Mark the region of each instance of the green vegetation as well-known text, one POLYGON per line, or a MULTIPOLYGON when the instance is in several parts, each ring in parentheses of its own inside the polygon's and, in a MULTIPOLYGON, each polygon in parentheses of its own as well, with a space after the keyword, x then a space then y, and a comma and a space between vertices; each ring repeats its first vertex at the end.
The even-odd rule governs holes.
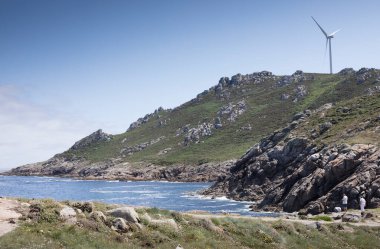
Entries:
POLYGON ((312 216, 312 220, 318 221, 322 220, 320 221, 325 221, 330 222, 334 220, 329 216, 323 215, 318 215, 313 217, 312 216))
POLYGON ((379 145, 380 137, 379 121, 380 105, 379 93, 372 96, 361 96, 352 98, 352 99, 339 102, 330 109, 324 112, 324 115, 317 114, 312 116, 308 122, 301 125, 298 130, 298 134, 306 134, 310 136, 313 130, 318 130, 320 125, 326 122, 330 122, 333 124, 330 129, 315 140, 317 143, 332 144, 339 144, 343 143, 354 144, 358 143, 367 144, 379 145))
MULTIPOLYGON (((157 111, 148 121, 139 127, 115 136, 110 141, 97 143, 79 150, 69 150, 63 154, 68 157, 85 158, 93 162, 103 161, 112 158, 116 158, 120 161, 133 163, 142 162, 156 163, 162 165, 171 165, 180 163, 187 164, 198 164, 206 162, 215 162, 238 158, 249 148, 263 137, 277 129, 284 127, 292 118, 295 113, 308 109, 315 109, 326 103, 334 103, 338 106, 347 105, 354 99, 365 95, 367 89, 379 84, 375 79, 374 73, 362 83, 358 84, 355 75, 344 76, 340 75, 312 74, 304 74, 312 78, 298 83, 293 83, 280 87, 276 85, 277 79, 270 79, 257 84, 250 83, 228 88, 228 97, 221 97, 212 89, 202 96, 186 103, 170 111, 166 110, 157 111), (219 129, 212 129, 212 136, 202 137, 200 143, 196 144, 192 143, 187 146, 183 146, 184 133, 175 134, 188 124, 191 129, 204 121, 213 124, 219 110, 230 103, 235 104, 241 100, 245 101, 247 109, 242 115, 238 116, 235 122, 227 122, 226 117, 222 118, 223 127, 219 129), (140 151, 129 155, 120 155, 122 148, 134 146, 154 140, 163 136, 164 138, 140 151), (301 85, 306 88, 307 95, 294 101, 296 87, 301 85), (291 97, 286 100, 281 100, 281 94, 287 94, 291 97), (166 148, 171 148, 165 153, 159 153, 166 148), (250 125, 252 129, 240 129, 250 125)), ((361 133, 361 135, 351 139, 346 142, 375 141, 370 134, 361 133)), ((336 118, 339 123, 334 129, 338 132, 341 126, 348 125, 351 118, 355 118, 353 114, 342 119, 336 118)), ((362 115, 370 111, 371 106, 365 103, 365 97, 362 108, 355 109, 355 113, 362 115)), ((327 117, 333 119, 335 114, 329 111, 327 117)), ((314 125, 321 120, 315 119, 314 125)))
MULTIPOLYGON (((23 220, 18 228, 0 238, 0 248, 4 249, 27 248, 68 248, 72 249, 81 248, 166 248, 174 249, 179 243, 185 248, 326 248, 380 248, 380 227, 360 227, 333 223, 329 224, 322 224, 320 229, 289 220, 263 221, 259 219, 232 217, 212 217, 212 218, 197 216, 153 208, 140 208, 136 210, 142 219, 142 228, 128 233, 119 233, 109 228, 107 222, 91 220, 88 213, 78 217, 77 224, 66 224, 58 219, 27 219, 27 212, 24 213, 23 220), (148 215, 152 218, 163 220, 172 219, 178 225, 178 229, 162 224, 154 224, 145 219, 144 215, 148 215)), ((31 201, 32 205, 36 205, 46 214, 56 213, 60 204, 50 200, 31 201)), ((113 206, 96 202, 93 209, 106 211, 113 206)), ((325 216, 317 216, 317 220, 326 220, 325 216)), ((108 215, 106 220, 113 219, 108 215)), ((61 204, 68 204, 68 201, 61 204)))

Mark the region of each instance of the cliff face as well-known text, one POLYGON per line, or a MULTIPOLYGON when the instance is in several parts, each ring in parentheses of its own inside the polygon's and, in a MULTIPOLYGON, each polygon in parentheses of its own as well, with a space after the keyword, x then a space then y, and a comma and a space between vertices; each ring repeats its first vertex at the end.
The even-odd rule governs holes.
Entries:
POLYGON ((366 198, 368 207, 380 207, 380 151, 376 144, 347 144, 341 142, 352 141, 371 140, 364 137, 368 135, 379 142, 380 130, 380 105, 379 96, 374 97, 355 99, 340 106, 326 105, 321 109, 314 112, 306 111, 295 116, 293 122, 283 129, 275 132, 255 145, 231 167, 230 176, 220 178, 210 189, 206 190, 203 194, 216 195, 225 195, 233 199, 255 201, 254 210, 282 210, 288 212, 298 211, 315 214, 327 211, 333 211, 334 207, 340 206, 343 193, 347 194, 349 199, 348 208, 357 208, 360 195, 366 198), (356 116, 353 107, 360 108, 360 115, 356 116))

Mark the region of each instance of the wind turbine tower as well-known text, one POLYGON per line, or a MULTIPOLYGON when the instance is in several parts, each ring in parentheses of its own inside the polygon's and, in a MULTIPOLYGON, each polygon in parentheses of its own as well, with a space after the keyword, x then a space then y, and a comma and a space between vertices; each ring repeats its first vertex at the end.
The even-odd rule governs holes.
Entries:
POLYGON ((331 39, 334 38, 334 35, 341 30, 339 29, 329 35, 327 33, 319 24, 313 17, 312 18, 317 25, 325 36, 326 38, 326 45, 325 52, 326 54, 327 46, 328 44, 329 46, 329 50, 330 66, 330 74, 333 74, 332 67, 332 58, 331 43, 331 39))

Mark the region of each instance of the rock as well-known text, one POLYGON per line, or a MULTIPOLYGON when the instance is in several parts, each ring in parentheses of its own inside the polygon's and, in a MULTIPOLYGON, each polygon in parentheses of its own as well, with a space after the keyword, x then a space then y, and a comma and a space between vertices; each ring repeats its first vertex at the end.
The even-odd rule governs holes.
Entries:
POLYGON ((339 75, 346 76, 353 75, 355 74, 355 70, 352 68, 345 68, 341 70, 338 74, 339 75))
POLYGON ((368 95, 370 96, 380 92, 380 86, 375 86, 371 88, 368 88, 366 91, 367 95, 368 95))
POLYGON ((334 212, 341 212, 342 210, 342 208, 340 207, 334 207, 334 212))
POLYGON ((175 249, 184 249, 179 243, 175 249))
POLYGON ((59 214, 61 219, 66 222, 70 223, 75 224, 77 220, 76 217, 76 213, 74 209, 68 206, 64 206, 60 211, 59 214))
POLYGON ((352 214, 347 213, 343 215, 342 218, 342 222, 349 222, 356 223, 360 221, 360 216, 352 214))
POLYGON ((112 228, 117 231, 123 233, 127 232, 132 229, 131 228, 127 223, 125 219, 121 218, 115 218, 112 222, 112 226, 113 226, 112 228))
POLYGON ((71 203, 70 206, 74 207, 83 211, 83 212, 87 212, 90 213, 94 210, 94 206, 92 202, 73 202, 75 203, 71 203))
POLYGON ((94 211, 90 214, 90 218, 98 222, 104 222, 102 223, 106 222, 107 218, 106 217, 103 213, 104 212, 98 211, 94 211))
POLYGON ((178 232, 179 228, 177 224, 174 219, 151 219, 150 222, 150 224, 165 226, 173 228, 176 232, 177 230, 178 232))
POLYGON ((70 149, 71 150, 76 150, 87 147, 92 144, 104 141, 108 141, 112 139, 112 135, 105 133, 100 129, 95 132, 84 138, 75 143, 70 149))
POLYGON ((218 129, 222 128, 222 124, 221 119, 222 118, 218 117, 216 119, 215 117, 214 126, 217 130, 218 129))
POLYGON ((283 100, 287 100, 291 97, 289 96, 291 95, 285 93, 281 94, 281 95, 280 99, 283 100))
POLYGON ((356 80, 357 84, 363 84, 365 81, 374 76, 374 73, 377 71, 373 68, 361 68, 360 70, 356 72, 356 80))
POLYGON ((298 85, 294 90, 295 94, 295 98, 294 98, 293 102, 296 102, 308 95, 307 89, 305 85, 298 85))
POLYGON ((364 212, 363 217, 364 219, 368 219, 376 217, 373 213, 369 212, 365 211, 367 212, 364 212))
POLYGON ((107 211, 107 213, 115 217, 122 218, 126 220, 128 222, 136 223, 140 222, 140 220, 139 216, 135 210, 131 207, 122 207, 118 208, 107 211))
POLYGON ((191 143, 199 143, 201 138, 206 136, 210 136, 212 135, 212 131, 213 125, 210 123, 203 123, 194 128, 189 129, 187 133, 184 138, 183 144, 186 146, 190 144, 191 143))
POLYGON ((155 139, 150 140, 150 141, 139 144, 132 146, 128 146, 121 149, 120 154, 123 155, 132 155, 137 152, 141 151, 152 145, 157 143, 166 138, 164 137, 166 136, 162 136, 155 139))
POLYGON ((306 116, 303 112, 299 112, 301 113, 298 113, 294 115, 292 120, 294 121, 298 120, 302 118, 305 118, 306 116))
POLYGON ((246 104, 244 100, 242 100, 234 104, 232 102, 220 108, 220 109, 217 113, 218 117, 226 117, 229 122, 235 122, 238 116, 242 115, 246 110, 247 108, 246 104))
POLYGON ((320 134, 322 134, 326 132, 326 131, 332 127, 332 123, 330 122, 326 122, 324 123, 319 126, 320 132, 320 134))
MULTIPOLYGON (((380 149, 371 146, 358 144, 352 146, 347 144, 335 145, 316 145, 306 137, 299 137, 291 136, 292 130, 298 125, 296 124, 274 132, 255 145, 230 168, 231 175, 218 179, 209 189, 202 192, 203 194, 220 196, 224 195, 231 199, 257 202, 254 210, 266 210, 279 209, 286 212, 293 212, 301 210, 299 214, 316 214, 333 211, 335 207, 340 206, 343 193, 347 193, 349 200, 349 208, 357 208, 359 195, 362 191, 367 194, 367 205, 380 205, 380 170, 378 170, 378 158, 380 158, 380 149)), ((298 118, 307 120, 308 116, 303 113, 297 114, 298 118)), ((322 128, 330 126, 325 124, 322 128)))

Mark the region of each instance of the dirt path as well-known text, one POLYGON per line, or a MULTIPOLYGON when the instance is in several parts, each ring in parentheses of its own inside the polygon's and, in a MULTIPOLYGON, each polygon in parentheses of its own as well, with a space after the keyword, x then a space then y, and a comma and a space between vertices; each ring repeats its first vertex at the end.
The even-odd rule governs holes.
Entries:
POLYGON ((15 211, 18 207, 19 208, 21 204, 17 201, 3 198, 0 198, 0 236, 1 236, 13 230, 17 227, 17 219, 21 216, 21 214, 15 211), (11 221, 13 219, 16 223, 10 223, 10 219, 11 221))
MULTIPOLYGON (((304 220, 294 217, 290 216, 289 218, 286 218, 286 216, 276 217, 261 217, 245 216, 233 215, 225 214, 227 215, 209 214, 202 214, 194 213, 188 212, 190 213, 185 213, 187 214, 197 218, 231 218, 240 219, 257 220, 270 222, 274 222, 280 220, 287 222, 296 222, 301 223, 305 225, 311 225, 316 223, 316 221, 312 220, 304 220)), ((356 226, 361 226, 380 227, 380 222, 379 220, 375 221, 371 220, 365 220, 365 222, 352 223, 352 222, 349 223, 343 222, 340 220, 335 220, 330 222, 321 220, 317 221, 322 224, 348 224, 356 226)), ((360 215, 360 212, 351 212, 354 214, 360 215)))

